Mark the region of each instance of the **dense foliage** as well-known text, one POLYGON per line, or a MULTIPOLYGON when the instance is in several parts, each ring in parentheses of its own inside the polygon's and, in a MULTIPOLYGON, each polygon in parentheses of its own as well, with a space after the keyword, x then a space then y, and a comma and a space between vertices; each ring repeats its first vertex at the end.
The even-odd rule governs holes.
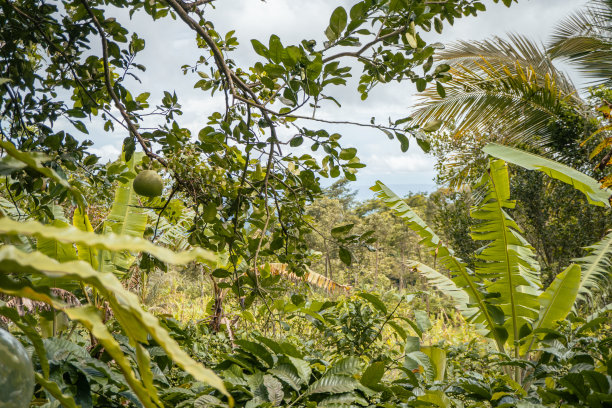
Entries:
MULTIPOLYGON (((521 39, 522 53, 499 59, 500 47, 483 42, 491 56, 472 49, 459 59, 438 42, 425 41, 459 18, 472 18, 487 8, 476 0, 354 0, 334 8, 324 33, 310 33, 293 45, 275 35, 248 43, 259 59, 250 66, 238 66, 235 56, 241 47, 234 32, 219 32, 208 16, 216 0, 0 0, 0 324, 27 348, 35 373, 34 406, 55 407, 227 407, 315 407, 612 406, 612 355, 610 329, 610 189, 606 171, 609 160, 609 88, 593 88, 591 104, 584 103, 549 60, 564 57, 605 75, 605 58, 584 58, 597 50, 573 43, 572 24, 565 22, 548 51, 540 52, 521 39), (358 203, 349 188, 362 164, 355 149, 325 126, 339 123, 374 128, 406 152, 411 141, 439 158, 440 179, 448 185, 433 194, 412 194, 403 200, 379 181, 373 188, 379 198, 358 203), (140 82, 139 53, 151 45, 126 16, 163 30, 169 18, 180 22, 201 52, 181 71, 203 95, 222 94, 224 100, 195 131, 181 120, 183 102, 168 83, 159 101, 152 97, 160 85, 140 82), (364 102, 374 88, 406 81, 435 101, 414 116, 357 122, 323 119, 320 111, 343 102, 334 94, 357 75, 356 91, 364 102), (105 164, 91 151, 90 132, 124 133, 121 157, 105 164), (500 103, 461 103, 460 93, 473 87, 513 92, 500 103), (475 80, 476 66, 490 74, 488 85, 475 80), (460 157, 465 167, 457 171, 449 162, 460 157), (530 98, 530 110, 512 105, 530 98), (491 58, 492 72, 479 59, 491 58), (500 120, 499 109, 514 109, 500 120), (322 179, 338 179, 324 189, 322 179), (593 136, 583 145, 584 131, 593 136), (464 67, 450 66, 454 58, 464 67)), ((602 1, 580 17, 611 19, 602 1)))

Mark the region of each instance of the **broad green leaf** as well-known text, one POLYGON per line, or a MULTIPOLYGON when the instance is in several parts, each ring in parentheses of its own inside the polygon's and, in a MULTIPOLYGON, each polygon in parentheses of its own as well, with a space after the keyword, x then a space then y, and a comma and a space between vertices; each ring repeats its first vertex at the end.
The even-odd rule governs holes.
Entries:
MULTIPOLYGON (((37 245, 37 250, 50 257, 60 262, 72 261, 78 259, 76 250, 71 242, 61 242, 54 239, 41 236, 38 238, 37 245)), ((51 228, 65 231, 62 233, 66 234, 66 230, 70 227, 67 223, 58 219, 54 219, 50 225, 51 228)), ((2 220, 8 220, 17 224, 22 224, 15 221, 13 221, 7 218, 3 218, 2 220)))
POLYGON ((360 372, 361 362, 358 357, 349 356, 341 359, 335 363, 332 367, 328 369, 325 375, 344 375, 351 376, 356 374, 360 372))
POLYGON ((45 379, 40 373, 36 372, 34 373, 36 382, 42 386, 45 390, 61 403, 63 407, 68 408, 78 408, 78 407, 72 396, 65 395, 59 387, 58 384, 50 380, 45 379))
MULTIPOLYGON (((571 310, 579 290, 579 285, 581 274, 580 265, 572 264, 559 274, 546 290, 539 296, 540 309, 538 319, 533 326, 533 331, 540 329, 553 329, 556 321, 565 319, 571 310)), ((535 340, 535 335, 531 334, 532 338, 527 348, 523 347, 520 354, 525 354, 531 350, 535 340)))
POLYGON ((384 303, 378 296, 371 293, 364 292, 360 292, 356 295, 368 301, 373 306, 378 310, 384 314, 387 314, 388 311, 384 303))
POLYGON ((581 273, 580 265, 572 264, 559 274, 546 290, 539 296, 540 310, 538 321, 534 326, 534 330, 541 328, 553 328, 555 322, 562 319, 565 319, 571 310, 578 292, 581 273))
POLYGON ((439 390, 426 390, 424 395, 417 397, 418 401, 422 401, 426 403, 434 404, 437 408, 452 408, 453 404, 449 397, 446 396, 443 391, 439 390))
POLYGON ((385 365, 383 361, 378 361, 369 365, 363 374, 360 380, 361 384, 367 387, 375 386, 379 383, 383 376, 385 371, 385 365))
POLYGON ((416 310, 414 311, 415 321, 416 323, 419 328, 419 330, 423 333, 428 331, 433 327, 430 319, 426 311, 420 310, 416 310))
POLYGON ((325 375, 320 379, 313 383, 307 390, 307 394, 311 394, 326 393, 335 394, 353 391, 355 389, 360 387, 360 383, 352 377, 341 375, 325 375))
POLYGON ((446 351, 440 347, 432 346, 422 346, 421 351, 428 356, 434 368, 435 372, 434 381, 443 381, 445 376, 446 364, 447 358, 446 351))
POLYGON ((612 190, 608 189, 601 189, 599 184, 596 180, 577 170, 563 164, 557 162, 534 154, 510 147, 501 145, 494 143, 490 143, 483 148, 484 152, 492 156, 514 164, 530 170, 538 170, 549 176, 572 186, 585 194, 589 203, 599 206, 606 207, 610 207, 610 198, 612 195, 612 190))
POLYGON ((342 7, 337 7, 333 12, 330 18, 328 29, 326 30, 326 34, 329 40, 333 41, 340 37, 347 25, 348 16, 346 10, 342 7))
MULTIPOLYGON (((94 269, 98 269, 98 252, 96 249, 89 246, 78 243, 76 244, 78 259, 79 259, 89 263, 94 269)), ((73 219, 73 226, 82 231, 86 232, 93 233, 93 228, 88 217, 87 213, 78 207, 74 210, 73 219)))
POLYGON ((487 245, 477 256, 476 275, 487 281, 487 291, 492 294, 497 294, 494 305, 503 311, 504 325, 509 335, 509 344, 518 339, 520 327, 527 323, 531 324, 538 317, 539 305, 537 297, 540 293, 539 267, 532 248, 521 235, 521 230, 514 220, 508 215, 507 210, 514 208, 515 202, 510 199, 510 187, 507 166, 502 160, 491 160, 489 169, 483 177, 480 185, 486 188, 487 193, 481 203, 471 214, 473 219, 481 221, 471 227, 471 235, 474 240, 486 241, 487 245))
MULTIPOLYGON (((370 188, 387 207, 395 211, 397 215, 405 220, 408 226, 422 238, 421 244, 430 248, 430 252, 445 267, 454 275, 451 279, 457 288, 463 289, 469 297, 469 303, 474 306, 474 312, 468 317, 470 322, 477 324, 484 324, 489 332, 494 335, 496 326, 487 306, 484 295, 479 288, 481 279, 476 276, 468 269, 463 261, 455 256, 453 250, 444 245, 435 233, 410 206, 385 185, 378 180, 375 185, 370 188)), ((461 297, 458 291, 454 290, 449 294, 457 299, 461 297)), ((503 342, 496 338, 499 350, 503 351, 503 342)))
MULTIPOLYGON (((114 201, 109 214, 104 224, 105 231, 109 230, 118 235, 129 235, 135 237, 142 237, 144 233, 147 223, 147 215, 144 209, 139 207, 139 197, 134 190, 132 180, 119 183, 115 191, 114 201)), ((113 266, 122 270, 126 270, 133 264, 134 257, 127 248, 121 251, 116 251, 110 254, 104 254, 113 266)), ((130 172, 135 172, 135 165, 142 159, 143 153, 136 153, 126 164, 130 172)))
MULTIPOLYGON (((92 269, 90 265, 82 261, 75 261, 60 263, 39 252, 26 254, 11 246, 0 247, 0 271, 4 273, 41 275, 53 279, 76 280, 92 286, 102 294, 108 301, 116 317, 128 336, 134 341, 147 344, 149 335, 161 346, 172 360, 197 380, 211 385, 229 397, 221 379, 210 370, 205 368, 196 362, 188 355, 159 323, 153 315, 143 310, 138 298, 135 294, 124 289, 121 283, 114 274, 100 273, 92 269)), ((43 301, 50 304, 55 304, 51 298, 34 292, 33 299, 43 301)), ((7 288, 1 288, 8 293, 7 288)), ((67 308, 66 313, 71 316, 67 308)))
POLYGON ((338 254, 340 259, 345 265, 350 266, 352 262, 352 256, 350 251, 344 247, 340 246, 338 254))
POLYGON ((311 374, 311 368, 308 362, 304 360, 294 357, 286 355, 291 363, 295 368, 302 382, 308 384, 310 380, 311 374))
POLYGON ((178 265, 183 265, 196 260, 213 264, 220 258, 211 252, 198 248, 187 251, 176 253, 166 248, 158 246, 142 238, 125 235, 118 235, 113 233, 105 234, 96 234, 92 232, 88 232, 72 227, 61 228, 45 225, 32 220, 23 222, 17 222, 5 217, 0 219, 0 233, 14 235, 22 235, 53 240, 62 243, 73 243, 95 249, 110 251, 119 251, 128 250, 134 252, 146 252, 167 263, 178 265))

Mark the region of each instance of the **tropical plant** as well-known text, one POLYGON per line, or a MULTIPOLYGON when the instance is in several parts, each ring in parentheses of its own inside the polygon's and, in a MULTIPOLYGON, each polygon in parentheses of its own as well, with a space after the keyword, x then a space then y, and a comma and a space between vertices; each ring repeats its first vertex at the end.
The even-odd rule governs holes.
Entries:
POLYGON ((612 85, 612 65, 610 61, 612 46, 612 31, 609 26, 612 19, 612 6, 608 0, 591 0, 581 9, 566 18, 556 26, 548 46, 548 51, 552 58, 566 59, 573 64, 585 75, 598 84, 612 85))
MULTIPOLYGON (((490 160, 490 166, 480 182, 487 192, 480 204, 473 209, 472 217, 478 221, 472 228, 472 239, 487 242, 477 253, 477 262, 473 271, 467 268, 407 204, 380 182, 371 188, 387 206, 394 209, 423 239, 422 243, 435 253, 440 264, 450 271, 450 277, 420 262, 412 261, 410 265, 428 278, 433 285, 455 299, 469 321, 484 327, 488 337, 493 339, 501 353, 509 352, 516 361, 529 356, 543 331, 553 328, 555 321, 562 319, 571 311, 579 292, 584 295, 595 285, 601 285, 609 276, 609 268, 606 275, 594 274, 590 270, 606 270, 608 263, 608 254, 580 260, 585 273, 581 274, 581 267, 574 263, 558 275, 549 287, 543 290, 540 282, 539 267, 531 247, 521 235, 521 230, 507 212, 516 205, 510 198, 507 164, 501 160, 490 160)), ((585 194, 595 204, 609 207, 609 194, 599 189, 596 181, 574 170, 542 158, 502 146, 492 145, 485 149, 489 154, 506 158, 546 173, 565 182, 570 183, 585 194)), ((514 371, 514 380, 520 383, 522 376, 518 364, 514 371)))

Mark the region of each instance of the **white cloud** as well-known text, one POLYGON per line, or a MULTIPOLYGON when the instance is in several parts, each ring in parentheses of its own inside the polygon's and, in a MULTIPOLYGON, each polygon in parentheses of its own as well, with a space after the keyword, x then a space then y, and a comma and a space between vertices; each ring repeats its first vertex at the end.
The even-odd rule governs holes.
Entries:
POLYGON ((367 164, 365 173, 390 174, 396 173, 423 172, 429 172, 432 168, 435 160, 429 156, 425 156, 417 153, 409 153, 401 155, 399 154, 393 155, 386 155, 372 154, 362 159, 363 162, 367 164))
MULTIPOLYGON (((150 102, 152 106, 158 104, 165 90, 176 91, 185 114, 177 118, 178 123, 195 132, 205 126, 207 116, 215 110, 221 111, 225 108, 222 94, 211 97, 209 93, 192 88, 198 78, 196 74, 183 75, 180 67, 185 64, 194 64, 201 55, 209 57, 209 51, 196 48, 195 35, 181 20, 163 19, 154 22, 143 13, 136 13, 133 20, 128 20, 127 14, 121 16, 120 22, 146 39, 146 47, 136 62, 147 65, 147 71, 139 74, 143 84, 132 82, 129 87, 134 94, 146 91, 151 92, 150 102)), ((278 34, 285 45, 298 42, 303 38, 313 38, 321 43, 330 12, 340 4, 347 5, 355 1, 312 0, 308 2, 289 0, 236 0, 215 2, 217 8, 206 7, 205 17, 215 23, 215 29, 222 35, 234 28, 240 43, 239 50, 230 56, 241 66, 249 66, 257 57, 249 44, 252 37, 266 43, 272 33, 278 34)), ((586 0, 523 0, 509 8, 487 1, 488 11, 474 17, 457 19, 453 26, 446 26, 441 36, 432 31, 427 36, 429 40, 447 43, 459 40, 479 40, 494 35, 502 36, 508 32, 517 32, 545 42, 558 20, 584 4, 586 0)), ((358 183, 380 176, 394 182, 431 183, 434 160, 423 153, 415 146, 406 154, 401 154, 397 140, 388 140, 386 136, 377 130, 345 125, 330 125, 302 120, 301 125, 313 128, 326 128, 330 133, 338 132, 344 135, 342 141, 346 146, 357 147, 362 160, 369 166, 360 172, 358 183)), ((329 93, 341 101, 342 109, 330 102, 324 104, 316 115, 331 120, 348 120, 367 123, 373 115, 382 124, 389 118, 397 119, 408 115, 415 103, 415 86, 410 81, 380 85, 366 101, 361 101, 356 88, 361 69, 354 68, 352 81, 346 86, 331 87, 329 93)), ((92 151, 107 160, 116 158, 121 149, 122 131, 118 125, 116 133, 108 134, 101 130, 90 132, 96 145, 92 151)), ((200 70, 208 72, 210 67, 200 66, 200 70)), ((98 52, 95 42, 93 52, 98 52)))
POLYGON ((121 153, 121 145, 117 146, 112 144, 106 144, 106 145, 95 147, 89 149, 90 153, 94 154, 100 157, 100 163, 105 163, 109 161, 114 161, 118 159, 121 153))

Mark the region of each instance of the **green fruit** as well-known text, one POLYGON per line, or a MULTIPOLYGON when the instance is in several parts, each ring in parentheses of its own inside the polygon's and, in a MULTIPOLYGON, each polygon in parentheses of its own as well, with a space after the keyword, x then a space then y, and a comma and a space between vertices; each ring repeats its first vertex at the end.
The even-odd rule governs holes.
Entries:
POLYGON ((29 355, 25 349, 17 339, 5 330, 0 329, 0 407, 7 408, 22 408, 29 407, 34 390, 34 370, 29 355))
POLYGON ((134 191, 141 196, 152 197, 162 196, 163 187, 163 183, 162 179, 155 171, 151 170, 146 170, 139 173, 135 178, 133 182, 134 191))

